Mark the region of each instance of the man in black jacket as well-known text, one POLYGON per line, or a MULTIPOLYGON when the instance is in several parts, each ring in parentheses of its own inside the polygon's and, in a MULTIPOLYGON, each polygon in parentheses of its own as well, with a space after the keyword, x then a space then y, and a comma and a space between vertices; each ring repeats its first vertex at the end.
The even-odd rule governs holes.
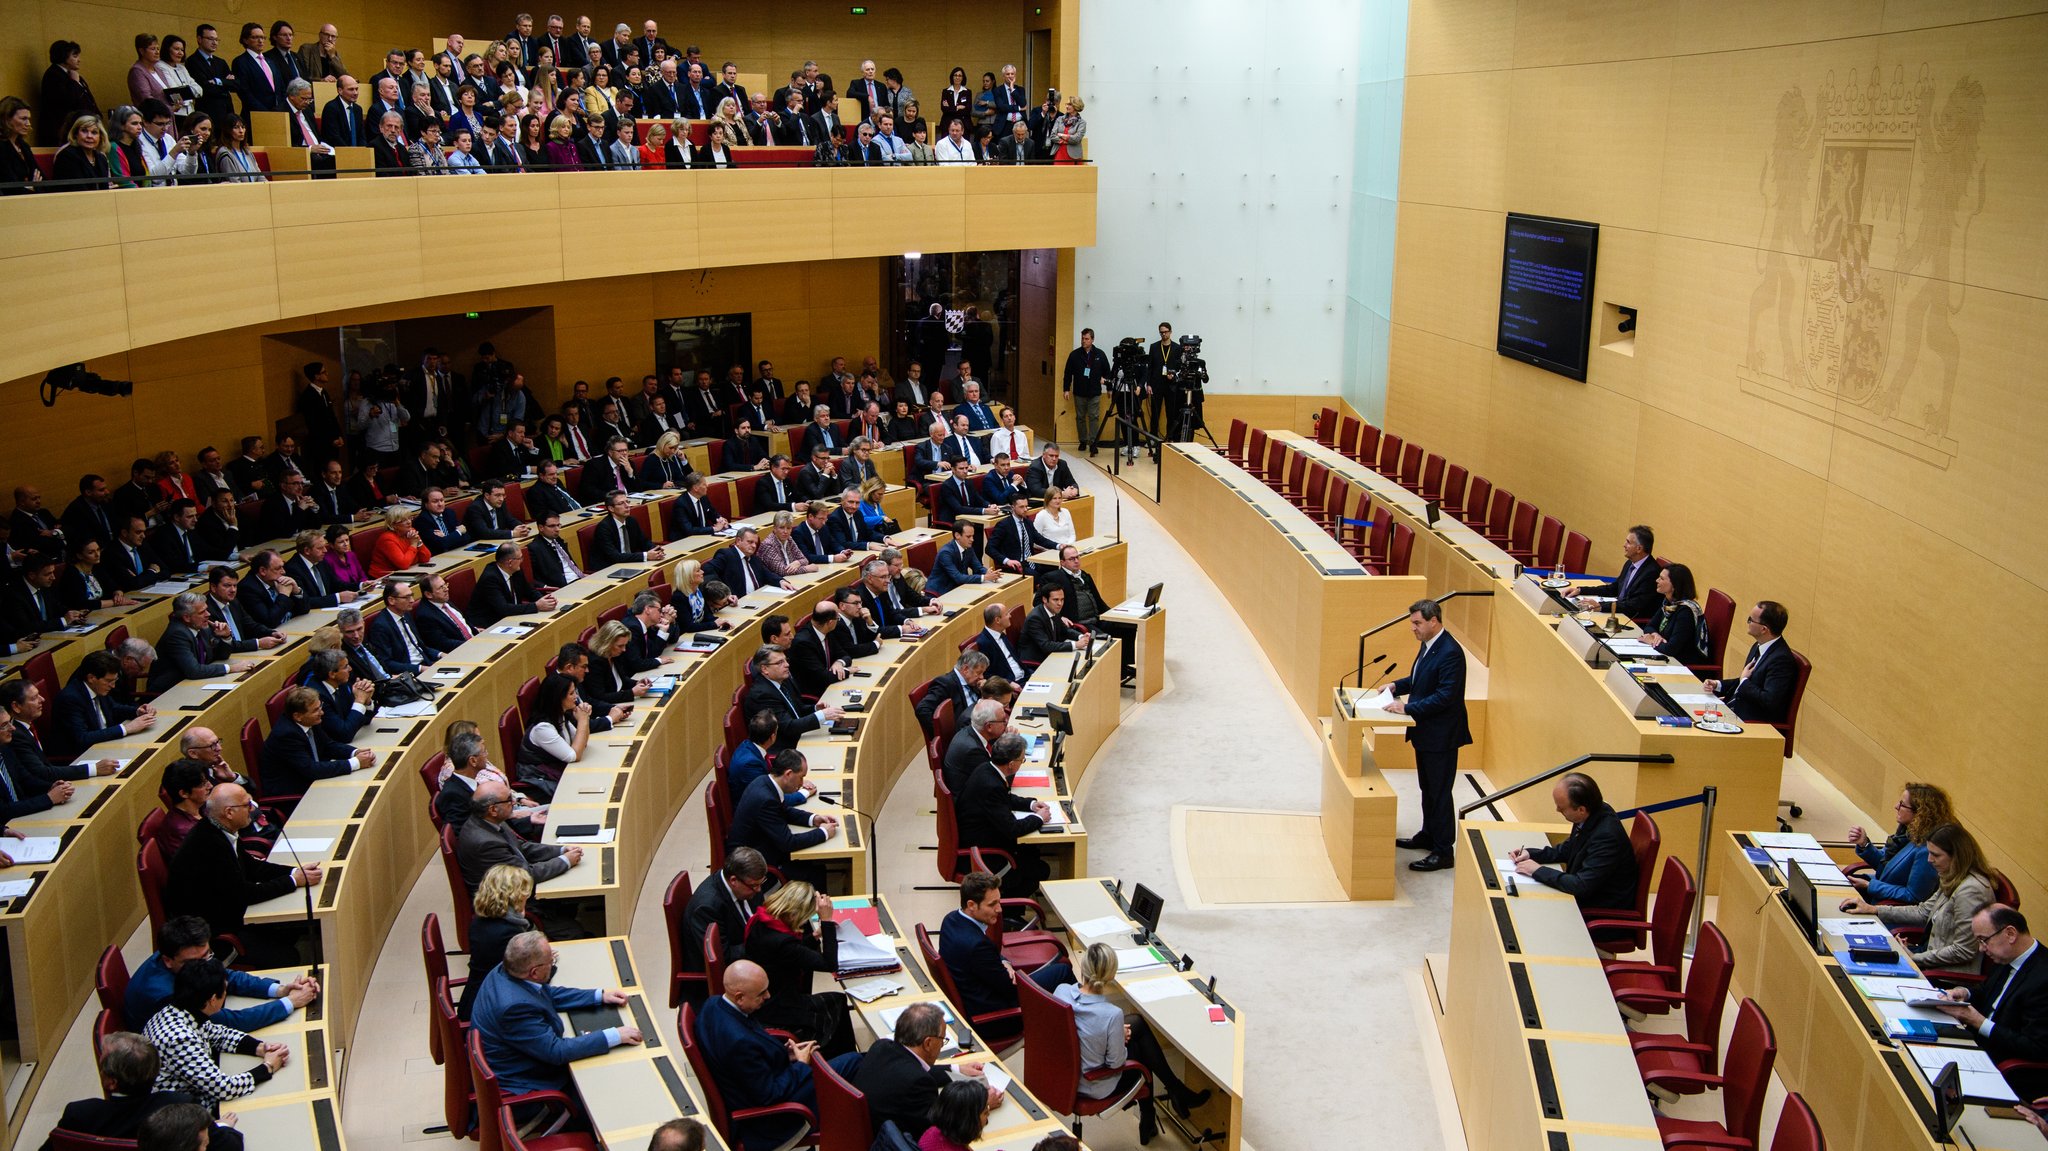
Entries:
POLYGON ((1034 461, 1026 470, 1024 476, 1025 489, 1033 500, 1044 501, 1048 490, 1056 490, 1070 500, 1080 493, 1070 468, 1061 457, 1060 449, 1054 444, 1045 444, 1039 459, 1034 461))
POLYGON ((302 887, 320 884, 323 870, 318 864, 289 867, 255 858, 239 850, 238 838, 251 822, 253 807, 247 790, 227 782, 216 786, 204 804, 205 822, 195 827, 169 865, 169 877, 165 893, 166 910, 175 915, 192 914, 205 919, 215 935, 236 933, 251 950, 244 957, 256 967, 284 966, 299 961, 290 939, 296 928, 280 930, 245 925, 246 908, 302 887))
POLYGON ((554 611, 557 605, 553 595, 537 595, 531 583, 521 569, 522 548, 517 543, 503 543, 497 550, 494 563, 480 575, 471 596, 467 617, 475 628, 489 627, 508 616, 554 611))
POLYGON ((1020 842, 1021 837, 1040 830, 1053 817, 1052 809, 1045 802, 1016 795, 1010 785, 1022 764, 1027 744, 1022 735, 1012 732, 997 737, 989 747, 988 762, 974 768, 954 800, 959 848, 999 849, 1014 859, 1014 865, 1001 878, 1005 898, 1027 898, 1051 875, 1035 846, 1020 842))
MULTIPOLYGON (((104 1096, 68 1102, 55 1127, 71 1133, 121 1140, 136 1139, 147 1117, 172 1104, 193 1104, 193 1097, 177 1092, 157 1092, 152 1090, 161 1065, 158 1052, 146 1038, 134 1032, 116 1031, 104 1037, 97 1057, 104 1096)), ((214 1124, 206 1146, 212 1151, 238 1151, 243 1145, 242 1136, 235 1128, 214 1124)), ((147 1020, 130 1020, 127 1025, 140 1028, 147 1020)), ((43 1145, 45 1151, 52 1145, 46 1141, 43 1145)))
POLYGON ((585 574, 575 563, 560 532, 560 515, 553 513, 543 513, 538 523, 539 532, 529 545, 533 578, 538 587, 551 589, 563 587, 585 574))
POLYGON ((1041 586, 1038 595, 1038 606, 1026 617, 1019 643, 1019 655, 1026 664, 1033 666, 1043 662, 1048 654, 1058 651, 1073 651, 1089 642, 1085 630, 1064 615, 1066 592, 1061 585, 1048 583, 1041 586))
POLYGON ((767 865, 760 852, 750 847, 730 848, 721 869, 695 888, 683 912, 684 929, 680 960, 683 972, 702 973, 705 969, 702 943, 714 923, 720 928, 722 949, 728 962, 745 958, 745 925, 760 904, 762 894, 767 885, 767 865))
POLYGON ((755 780, 736 801, 734 815, 726 837, 727 850, 750 846, 770 865, 792 880, 801 880, 821 888, 825 870, 821 864, 793 861, 794 852, 823 843, 837 831, 838 817, 787 804, 786 797, 802 787, 808 768, 804 756, 792 747, 777 753, 769 774, 755 780), (792 834, 791 825, 809 829, 792 834))
POLYGON ((1995 964, 1986 970, 1983 983, 1976 988, 1960 987, 1948 991, 1952 1003, 1939 1005, 1961 1024, 1976 1031, 1980 1045, 1998 1062, 2019 1061, 2032 1065, 2004 1072, 2009 1084, 2021 1099, 2036 1099, 2048 1094, 2048 1072, 2041 1069, 2048 1060, 2048 959, 2029 930, 2027 919, 2015 908, 1994 902, 1976 913, 1971 927, 1985 957, 1995 964))
POLYGON ((873 1125, 877 1130, 892 1120, 905 1135, 916 1142, 931 1125, 930 1112, 941 1091, 953 1079, 949 1071, 935 1064, 948 1041, 945 1010, 930 1001, 914 1003, 905 1008, 896 1021, 892 1038, 879 1038, 868 1048, 852 1083, 865 1096, 873 1125))
POLYGON ((1580 908, 1633 909, 1639 874, 1628 832, 1611 806, 1604 802, 1598 783, 1584 773, 1572 772, 1563 776, 1553 788, 1553 806, 1573 828, 1562 844, 1514 851, 1511 856, 1518 873, 1573 896, 1580 908))
POLYGON ((1752 641, 1742 674, 1737 678, 1705 681, 1707 689, 1726 701, 1739 718, 1750 723, 1783 723, 1790 719, 1793 693, 1798 677, 1797 663, 1789 647, 1781 639, 1790 616, 1784 605, 1768 600, 1758 602, 1749 614, 1746 626, 1752 641))
POLYGON ((538 466, 536 482, 526 491, 525 500, 529 514, 537 519, 548 513, 565 514, 579 509, 583 505, 563 485, 561 465, 554 461, 545 461, 538 466))
POLYGON ((303 795, 316 779, 338 778, 376 765, 376 753, 369 749, 357 749, 333 739, 322 726, 325 711, 319 693, 308 687, 295 687, 287 694, 283 715, 265 739, 261 752, 261 789, 265 797, 303 795))
POLYGON ((1444 627, 1440 603, 1425 598, 1410 605, 1409 626, 1421 646, 1409 673, 1390 687, 1396 699, 1386 710, 1411 716, 1416 723, 1405 731, 1405 739, 1413 745, 1422 793, 1423 831, 1396 843, 1401 848, 1428 850, 1427 857, 1410 863, 1410 870, 1433 871, 1454 867, 1456 821, 1452 799, 1459 747, 1472 742, 1465 703, 1465 652, 1444 627))
POLYGON ((599 521, 590 540, 589 553, 586 557, 591 570, 599 570, 617 563, 662 562, 665 557, 664 549, 650 543, 646 532, 630 514, 631 500, 624 492, 615 490, 606 500, 607 517, 599 521))
POLYGON ((1612 601, 1612 608, 1617 613, 1640 621, 1655 617, 1661 605, 1662 597, 1655 588, 1660 569, 1653 555, 1654 531, 1646 525, 1635 525, 1628 530, 1623 541, 1624 563, 1615 580, 1595 586, 1577 589, 1581 606, 1590 609, 1603 606, 1603 601, 1612 601))
POLYGON ((752 716, 764 710, 773 714, 778 722, 777 739, 782 746, 792 746, 803 733, 840 719, 844 713, 838 706, 818 707, 803 698, 790 680, 790 661, 783 649, 765 643, 757 649, 751 661, 755 672, 754 682, 746 689, 742 703, 742 714, 752 716))
POLYGON ((955 730, 966 723, 968 711, 979 698, 977 690, 986 676, 989 665, 988 657, 977 650, 971 649, 960 653, 953 670, 932 679, 925 695, 914 710, 927 738, 932 734, 936 711, 945 701, 953 702, 955 730))
POLYGON ((257 538, 264 540, 279 540, 291 538, 301 530, 324 526, 326 522, 322 507, 306 492, 306 478, 298 473, 288 472, 279 477, 274 490, 260 501, 255 529, 257 538))

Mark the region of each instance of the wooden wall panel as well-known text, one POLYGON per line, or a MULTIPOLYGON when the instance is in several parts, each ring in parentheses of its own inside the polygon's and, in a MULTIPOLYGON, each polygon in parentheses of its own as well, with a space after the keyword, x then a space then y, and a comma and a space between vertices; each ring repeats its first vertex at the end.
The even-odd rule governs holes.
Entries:
POLYGON ((1640 519, 1658 528, 1660 550, 1743 602, 1775 597, 1792 610, 1791 643, 1815 661, 1798 750, 1868 810, 1879 814, 1903 779, 1928 779, 1951 789, 1963 818, 2031 900, 2048 895, 2048 826, 2009 800, 2027 786, 2044 722, 2027 692, 2048 659, 2014 637, 2041 631, 2048 609, 2048 528, 2041 510, 2048 404, 2035 384, 2048 349, 2048 305, 2039 289, 2048 260, 2048 110, 2038 98, 2038 60, 2048 56, 2048 17, 2037 3, 1863 5, 1834 0, 1769 3, 1540 6, 1507 0, 1426 0, 1413 6, 1389 377, 1389 427, 1456 458, 1595 538, 1595 569, 1611 568, 1620 531, 1640 519), (1542 373, 1493 353, 1502 209, 1594 220, 1604 227, 1594 298, 1641 308, 1633 357, 1596 347, 1585 385, 1542 373), (1446 211, 1459 194, 1498 170, 1499 200, 1484 211, 1446 211), (1960 622, 1962 605, 1996 604, 1993 629, 1960 622))

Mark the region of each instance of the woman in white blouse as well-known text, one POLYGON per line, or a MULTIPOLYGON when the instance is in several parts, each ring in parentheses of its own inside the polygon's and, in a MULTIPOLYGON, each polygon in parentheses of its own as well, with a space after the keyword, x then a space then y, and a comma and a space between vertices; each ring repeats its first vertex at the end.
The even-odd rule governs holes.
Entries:
POLYGON ((1032 458, 1028 430, 1017 428, 1017 415, 1014 408, 1004 407, 998 416, 999 426, 991 435, 989 443, 990 458, 997 454, 1008 454, 1012 460, 1021 464, 1032 458))
POLYGON ((1057 489, 1047 491, 1044 507, 1034 516, 1034 525, 1039 533, 1058 544, 1074 543, 1077 537, 1071 514, 1064 507, 1064 497, 1057 489))
POLYGON ((153 65, 163 87, 165 97, 182 127, 197 112, 193 102, 202 89, 185 65, 186 43, 181 36, 173 34, 165 37, 160 46, 160 57, 153 65))

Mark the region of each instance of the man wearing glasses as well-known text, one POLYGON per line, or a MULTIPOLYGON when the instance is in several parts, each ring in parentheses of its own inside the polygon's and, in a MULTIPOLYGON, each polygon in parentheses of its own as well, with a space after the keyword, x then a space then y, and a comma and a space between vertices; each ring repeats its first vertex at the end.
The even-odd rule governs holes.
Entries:
POLYGON ((2022 1064, 2004 1072, 2009 1085, 2021 1099, 2036 1099, 2048 1094, 2048 963, 2024 916, 2014 907, 1994 903, 1975 913, 1971 929, 1983 956, 1992 962, 1978 988, 1958 987, 1948 990, 1949 1002, 1931 1004, 1954 1016, 1958 1023, 1975 1031, 1980 1045, 2001 1065, 2015 1060, 2022 1064))
POLYGON ((252 968, 287 966, 303 961, 297 946, 298 926, 247 925, 244 920, 248 906, 289 893, 295 888, 318 886, 324 873, 317 863, 291 867, 259 859, 239 849, 240 834, 249 826, 256 808, 247 791, 236 783, 217 785, 202 807, 207 825, 196 826, 170 864, 165 896, 168 911, 174 915, 195 915, 205 919, 215 936, 235 934, 244 946, 242 961, 252 968))
MULTIPOLYGON (((527 871, 536 885, 566 873, 584 858, 582 846, 531 842, 520 837, 509 824, 515 813, 511 790, 505 782, 494 780, 479 784, 471 798, 471 817, 463 823, 457 837, 457 858, 468 891, 473 894, 491 868, 501 864, 519 867, 527 871)), ((577 924, 572 909, 561 907, 550 901, 533 900, 528 907, 554 938, 579 938, 585 934, 577 924)))
MULTIPOLYGON (((617 1046, 641 1044, 642 1032, 628 1023, 565 1038, 561 1011, 623 1005, 629 1000, 623 990, 570 988, 551 983, 559 957, 542 931, 530 931, 513 937, 507 944, 503 962, 485 976, 472 1012, 472 1023, 481 1037, 484 1056, 508 1095, 537 1091, 568 1091, 572 1085, 568 1063, 600 1055, 617 1046)), ((515 1104, 514 1115, 523 1122, 532 1117, 515 1104)))
MULTIPOLYGON (((719 873, 695 888, 684 910, 685 942, 682 951, 683 972, 700 974, 705 970, 702 943, 713 925, 719 927, 722 950, 728 963, 745 958, 745 929, 768 885, 766 860, 757 849, 742 846, 730 849, 719 873)), ((689 984, 694 1002, 702 1003, 704 984, 689 984)))

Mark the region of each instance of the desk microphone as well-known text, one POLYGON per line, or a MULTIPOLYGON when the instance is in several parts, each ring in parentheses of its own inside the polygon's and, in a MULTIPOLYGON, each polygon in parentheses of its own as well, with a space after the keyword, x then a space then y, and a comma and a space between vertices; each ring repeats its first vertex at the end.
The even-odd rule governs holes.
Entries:
POLYGON ((1366 691, 1376 687, 1399 668, 1401 662, 1397 660, 1390 663, 1371 684, 1366 686, 1366 691))
MULTIPOLYGON (((323 948, 315 915, 313 896, 313 885, 310 880, 302 886, 305 900, 305 920, 312 953, 312 967, 308 974, 316 979, 323 961, 323 948)), ((278 827, 278 842, 297 859, 297 851, 291 845, 284 825, 278 827)), ((298 865, 301 875, 305 875, 306 864, 302 859, 298 865)))
POLYGON ((852 781, 842 779, 842 789, 839 800, 831 801, 833 805, 862 818, 867 818, 870 823, 867 839, 867 851, 870 861, 870 878, 871 894, 879 896, 882 890, 879 881, 879 857, 877 845, 878 822, 873 815, 852 807, 844 801, 847 797, 852 781))

